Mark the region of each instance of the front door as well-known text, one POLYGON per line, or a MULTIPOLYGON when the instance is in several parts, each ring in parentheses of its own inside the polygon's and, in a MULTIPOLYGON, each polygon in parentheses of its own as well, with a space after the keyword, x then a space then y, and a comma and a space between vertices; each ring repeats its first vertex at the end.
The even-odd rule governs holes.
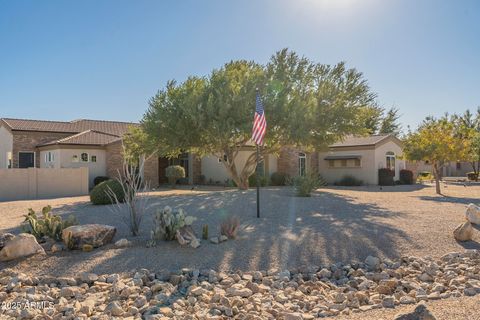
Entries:
POLYGON ((167 158, 161 157, 158 160, 159 172, 158 170, 159 176, 159 184, 163 184, 168 182, 168 180, 165 174, 165 170, 169 165, 169 161, 167 158))
POLYGON ((34 161, 35 159, 34 152, 19 152, 19 168, 26 168, 35 167, 34 161))

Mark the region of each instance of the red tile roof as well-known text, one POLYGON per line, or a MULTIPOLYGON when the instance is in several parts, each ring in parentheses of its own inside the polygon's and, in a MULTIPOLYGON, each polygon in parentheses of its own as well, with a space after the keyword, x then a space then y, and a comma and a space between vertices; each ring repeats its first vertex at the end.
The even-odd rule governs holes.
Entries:
POLYGON ((48 142, 39 146, 56 145, 92 145, 103 146, 121 139, 119 136, 97 131, 92 130, 88 130, 65 138, 54 141, 48 142))

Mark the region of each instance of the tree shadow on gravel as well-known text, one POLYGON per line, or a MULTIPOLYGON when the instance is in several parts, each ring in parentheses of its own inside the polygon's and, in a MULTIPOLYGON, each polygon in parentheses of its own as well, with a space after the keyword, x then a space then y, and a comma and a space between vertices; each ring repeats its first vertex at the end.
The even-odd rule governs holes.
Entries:
POLYGON ((480 203, 480 195, 479 198, 459 197, 455 197, 443 195, 444 196, 418 196, 417 198, 421 200, 427 201, 431 201, 447 203, 466 204, 474 203, 476 204, 480 203))
MULTIPOLYGON (((95 206, 85 203, 55 208, 54 212, 63 216, 75 213, 80 223, 103 223, 116 226, 118 231, 114 240, 126 237, 134 242, 133 248, 117 249, 110 245, 89 252, 71 251, 50 255, 48 259, 30 264, 30 268, 46 274, 75 274, 81 271, 89 271, 97 273, 127 272, 133 269, 146 268, 154 271, 163 270, 177 270, 184 267, 203 269, 208 268, 222 270, 264 270, 272 268, 291 269, 303 266, 340 262, 362 261, 369 255, 400 259, 399 243, 408 243, 410 239, 406 233, 394 226, 394 219, 403 218, 404 213, 385 210, 373 204, 356 203, 354 198, 318 191, 308 198, 295 197, 291 188, 261 188, 261 219, 256 219, 256 197, 255 190, 242 191, 230 190, 185 194, 153 196, 149 202, 149 209, 142 226, 140 237, 131 237, 126 226, 104 206, 95 206), (162 242, 152 249, 144 247, 152 225, 151 213, 165 205, 184 208, 188 214, 198 218, 193 227, 200 237, 203 224, 209 225, 210 237, 218 235, 220 220, 232 213, 241 219, 241 229, 237 238, 217 245, 203 240, 200 248, 181 247, 175 242, 162 242), (385 223, 386 218, 393 224, 385 223)), ((16 266, 14 261, 5 266, 16 266)))

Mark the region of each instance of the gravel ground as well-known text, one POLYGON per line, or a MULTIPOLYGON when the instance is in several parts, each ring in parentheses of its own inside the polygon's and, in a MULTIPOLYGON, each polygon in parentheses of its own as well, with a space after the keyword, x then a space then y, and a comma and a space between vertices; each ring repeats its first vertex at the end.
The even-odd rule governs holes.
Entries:
MULTIPOLYGON (((469 297, 453 298, 441 300, 425 302, 428 308, 436 318, 438 320, 476 320, 480 319, 480 311, 478 307, 480 303, 480 296, 469 297)), ((415 309, 415 305, 401 305, 396 307, 393 309, 379 309, 366 312, 355 313, 347 316, 342 315, 334 317, 336 320, 391 320, 399 313, 411 312, 415 309)))
POLYGON ((255 189, 244 192, 231 189, 197 190, 166 190, 153 192, 142 228, 143 237, 132 238, 118 216, 110 212, 107 206, 92 206, 86 197, 7 202, 0 203, 0 232, 20 232, 20 224, 29 207, 37 210, 48 204, 52 205, 55 213, 65 215, 74 214, 81 223, 104 223, 116 226, 118 230, 115 240, 125 237, 135 242, 133 248, 115 249, 112 244, 88 253, 76 251, 49 255, 48 259, 34 257, 18 262, 0 263, 0 268, 7 267, 39 274, 74 275, 82 271, 99 273, 118 273, 137 268, 147 268, 151 270, 189 268, 209 268, 219 270, 264 270, 272 268, 289 269, 305 265, 319 265, 323 263, 361 261, 369 254, 394 259, 407 255, 439 257, 449 251, 461 251, 465 248, 480 249, 480 232, 476 232, 473 241, 461 244, 453 240, 452 231, 456 225, 463 221, 466 204, 480 202, 480 186, 462 186, 450 185, 444 189, 445 196, 436 196, 432 186, 410 186, 337 188, 331 187, 319 190, 310 198, 293 197, 290 188, 262 188, 262 215, 260 219, 255 218, 255 189), (199 249, 180 248, 176 242, 161 243, 155 248, 145 248, 151 224, 150 212, 165 205, 184 208, 190 214, 196 216, 195 228, 199 236, 203 224, 209 224, 210 236, 217 234, 220 218, 233 213, 240 217, 242 224, 238 239, 217 245, 204 242, 199 249))

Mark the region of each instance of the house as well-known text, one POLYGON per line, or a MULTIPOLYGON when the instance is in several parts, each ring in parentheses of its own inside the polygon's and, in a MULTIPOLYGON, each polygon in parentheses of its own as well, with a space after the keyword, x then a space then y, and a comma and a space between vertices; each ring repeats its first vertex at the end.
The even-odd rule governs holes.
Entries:
MULTIPOLYGON (((98 176, 105 176, 116 177, 118 170, 122 169, 123 162, 122 149, 122 137, 128 130, 130 126, 139 124, 123 122, 90 120, 82 119, 68 122, 1 118, 0 123, 0 168, 68 168, 87 167, 89 171, 89 185, 93 188, 93 179, 98 176)), ((158 185, 158 158, 145 160, 143 176, 153 186, 158 185)))
MULTIPOLYGON (((452 161, 444 164, 441 169, 441 177, 466 177, 468 172, 473 172, 473 167, 471 162, 459 161, 452 161)), ((433 176, 433 171, 432 164, 428 161, 407 161, 406 168, 413 171, 416 176, 420 172, 430 172, 433 176)))
POLYGON ((405 168, 405 161, 401 159, 402 153, 402 143, 399 139, 392 135, 370 135, 372 136, 359 137, 351 136, 342 141, 333 144, 329 146, 327 151, 319 152, 318 158, 319 160, 318 164, 319 172, 328 183, 334 183, 346 175, 350 175, 361 180, 366 184, 378 185, 378 169, 383 168, 389 168, 395 171, 394 181, 399 179, 400 171, 405 168))

